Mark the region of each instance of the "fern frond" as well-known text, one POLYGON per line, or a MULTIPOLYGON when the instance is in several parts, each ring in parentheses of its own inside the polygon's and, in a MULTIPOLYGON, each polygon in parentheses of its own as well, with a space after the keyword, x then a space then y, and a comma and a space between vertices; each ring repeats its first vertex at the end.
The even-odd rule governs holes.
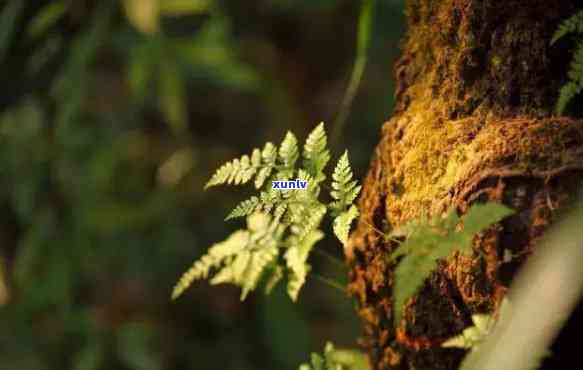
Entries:
POLYGON ((559 97, 557 101, 556 108, 556 112, 559 114, 563 114, 569 102, 583 90, 583 85, 580 85, 574 82, 569 82, 562 87, 561 86, 559 97))
POLYGON ((333 223, 333 227, 334 233, 341 242, 345 247, 348 240, 348 236, 351 225, 354 219, 358 217, 359 213, 357 207, 353 204, 348 211, 342 213, 334 219, 333 223))
POLYGON ((495 322, 491 315, 479 314, 474 314, 472 317, 473 326, 468 327, 463 330, 462 334, 453 337, 443 342, 441 346, 445 348, 453 348, 470 349, 474 348, 483 341, 483 340, 489 333, 495 322))
POLYGON ((289 206, 291 217, 291 223, 292 221, 291 232, 301 240, 318 227, 327 211, 326 207, 320 204, 308 205, 303 204, 290 204, 289 206))
POLYGON ((276 189, 271 189, 261 192, 259 197, 260 199, 261 205, 263 212, 267 213, 271 212, 274 207, 278 204, 280 204, 283 198, 282 193, 276 189))
POLYGON ((305 282, 307 274, 310 270, 310 266, 306 262, 313 245, 323 238, 323 233, 318 230, 313 230, 304 238, 300 242, 296 236, 290 237, 290 246, 287 250, 284 256, 289 272, 287 291, 291 299, 295 302, 301 288, 305 282))
POLYGON ((570 69, 568 73, 568 76, 572 82, 574 82, 580 85, 583 84, 583 40, 577 43, 577 47, 572 60, 570 64, 570 69))
POLYGON ((332 176, 333 178, 331 195, 336 201, 331 204, 334 216, 337 216, 353 203, 360 191, 361 186, 357 184, 357 180, 352 180, 353 174, 350 165, 347 152, 346 150, 339 160, 332 176))
POLYGON ((284 176, 293 177, 294 167, 299 155, 296 136, 292 133, 288 131, 280 147, 279 152, 279 156, 281 161, 284 168, 280 173, 284 176))
POLYGON ((359 351, 347 349, 336 349, 332 343, 326 343, 323 355, 316 353, 311 353, 311 364, 305 363, 299 366, 299 370, 364 370, 369 368, 366 355, 359 351))
POLYGON ((264 290, 265 290, 265 294, 270 294, 273 289, 277 284, 282 279, 284 275, 284 271, 282 267, 278 265, 274 265, 273 269, 270 271, 266 282, 264 290))
MULTIPOLYGON (((556 104, 555 109, 558 114, 563 114, 571 100, 583 90, 583 40, 580 38, 573 56, 568 73, 569 80, 560 90, 559 97, 556 104)), ((552 39, 551 45, 559 39, 570 33, 583 33, 583 10, 582 10, 573 16, 565 21, 560 25, 552 39)))
POLYGON ((277 149, 271 142, 267 142, 261 152, 261 156, 262 166, 257 175, 255 181, 255 188, 260 189, 263 185, 266 179, 270 176, 272 171, 276 164, 277 156, 277 149))
POLYGON ((573 33, 583 33, 583 9, 574 15, 569 18, 561 23, 553 36, 551 41, 551 45, 568 34, 573 33))
POLYGON ((256 213, 248 217, 248 229, 251 231, 250 240, 245 249, 239 252, 232 260, 227 262, 223 268, 210 281, 211 284, 231 283, 242 287, 241 300, 245 299, 249 292, 253 291, 256 287, 262 276, 269 266, 273 264, 278 254, 277 242, 272 238, 272 234, 268 232, 268 227, 271 221, 270 217, 264 214, 256 213))
POLYGON ((445 220, 435 216, 430 222, 417 223, 415 227, 409 229, 411 232, 409 236, 391 255, 392 260, 404 256, 395 271, 396 278, 393 296, 395 311, 395 325, 399 326, 403 308, 407 300, 414 295, 437 266, 437 261, 450 255, 456 251, 465 252, 470 250, 473 237, 479 232, 497 222, 512 213, 510 209, 500 204, 490 203, 482 205, 474 205, 461 219, 463 230, 459 232, 455 231, 458 221, 458 217, 455 210, 450 210, 445 220))
POLYGON ((261 245, 258 250, 253 252, 242 281, 242 290, 240 299, 244 300, 249 292, 253 291, 257 286, 258 282, 268 266, 275 260, 278 254, 278 249, 275 241, 271 241, 267 244, 261 245))
POLYGON ((304 151, 303 155, 304 159, 304 167, 317 183, 323 181, 326 177, 323 173, 323 171, 330 159, 330 152, 326 149, 327 145, 327 138, 324 127, 324 123, 322 122, 310 133, 304 145, 304 151))
POLYGON ((211 246, 206 254, 199 260, 194 263, 191 268, 184 273, 174 288, 171 299, 175 299, 183 293, 192 283, 195 280, 207 278, 212 268, 218 267, 229 257, 234 256, 241 252, 248 244, 250 236, 249 232, 242 230, 235 232, 224 241, 211 246))
POLYGON ((578 43, 577 49, 572 60, 568 74, 570 81, 561 88, 559 97, 556 108, 558 114, 562 114, 571 100, 583 90, 583 41, 578 43))
POLYGON ((259 198, 253 195, 251 198, 244 201, 239 204, 225 219, 225 221, 235 218, 240 217, 246 216, 251 214, 260 208, 261 203, 259 198))
POLYGON ((242 157, 233 160, 220 167, 205 186, 206 189, 212 186, 220 185, 225 183, 238 185, 247 183, 255 174, 257 170, 257 167, 253 166, 248 155, 243 155, 242 157))

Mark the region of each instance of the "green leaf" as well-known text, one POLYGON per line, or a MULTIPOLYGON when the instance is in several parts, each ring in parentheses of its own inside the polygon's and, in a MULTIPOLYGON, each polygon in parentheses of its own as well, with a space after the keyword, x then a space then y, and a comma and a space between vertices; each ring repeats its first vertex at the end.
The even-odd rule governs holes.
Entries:
POLYGON ((551 41, 551 45, 568 34, 573 33, 583 33, 583 9, 566 20, 562 22, 557 30, 553 36, 551 41))
POLYGON ((330 204, 334 216, 337 216, 348 208, 356 198, 360 192, 361 186, 357 186, 357 181, 352 179, 353 175, 348 158, 348 154, 346 150, 339 160, 332 176, 333 177, 331 197, 337 201, 330 204))
POLYGON ((456 348, 469 349, 473 348, 482 342, 484 338, 488 335, 495 322, 491 315, 479 314, 475 314, 471 316, 474 324, 475 325, 465 328, 461 334, 451 338, 442 343, 442 347, 447 348, 456 348))
POLYGON ((172 295, 172 299, 176 299, 196 280, 208 277, 211 269, 220 266, 226 259, 239 253, 247 246, 250 240, 250 235, 248 231, 240 230, 235 232, 224 241, 211 246, 206 254, 199 260, 194 263, 191 268, 184 273, 174 288, 172 295))
POLYGON ((257 190, 262 187, 266 179, 270 176, 272 171, 276 164, 277 156, 277 149, 271 142, 267 142, 261 152, 261 157, 263 165, 256 177, 255 182, 255 186, 257 190))
POLYGON ((357 207, 353 204, 348 211, 344 212, 334 219, 333 226, 334 233, 344 246, 346 246, 348 239, 349 231, 353 220, 358 217, 359 213, 357 207))
POLYGON ((326 149, 327 145, 327 139, 324 127, 324 123, 322 122, 310 133, 304 146, 304 167, 312 177, 316 183, 323 181, 326 177, 323 173, 324 168, 330 159, 329 151, 326 149))
POLYGON ((454 209, 449 211, 446 218, 435 217, 430 220, 417 221, 406 227, 410 232, 408 237, 391 255, 392 260, 402 257, 395 271, 396 278, 393 296, 395 307, 395 326, 400 324, 403 309, 408 299, 415 295, 422 286, 424 282, 436 268, 439 259, 446 258, 456 251, 464 252, 470 250, 472 240, 476 233, 480 232, 501 220, 512 213, 510 209, 500 204, 488 203, 488 204, 472 206, 461 220, 464 226, 462 231, 456 231, 457 224, 459 219, 454 209))
POLYGON ((243 155, 241 158, 235 159, 225 164, 218 169, 205 186, 205 189, 214 186, 227 183, 228 184, 233 184, 238 185, 247 183, 255 175, 257 168, 253 166, 248 155, 243 155))
POLYGON ((235 218, 249 215, 256 211, 260 204, 260 198, 254 196, 249 199, 242 202, 225 218, 225 221, 235 218))
POLYGON ((298 158, 299 154, 296 137, 292 133, 288 131, 280 147, 279 152, 280 159, 285 170, 280 172, 286 173, 285 174, 290 177, 293 176, 293 169, 298 158))
POLYGON ((271 271, 269 272, 269 276, 265 285, 265 292, 266 294, 270 294, 275 286, 280 282, 284 275, 284 271, 282 267, 278 265, 275 265, 271 271))
POLYGON ((287 288, 288 294, 292 300, 295 302, 301 288, 305 282, 307 275, 310 270, 310 266, 306 262, 311 250, 316 243, 324 237, 323 233, 318 230, 313 230, 299 242, 297 237, 291 237, 290 244, 291 245, 287 250, 284 256, 290 274, 287 288))
POLYGON ((305 363, 299 366, 299 370, 364 370, 369 368, 366 355, 359 351, 347 349, 338 349, 330 342, 326 342, 323 356, 317 353, 311 353, 311 363, 305 363))

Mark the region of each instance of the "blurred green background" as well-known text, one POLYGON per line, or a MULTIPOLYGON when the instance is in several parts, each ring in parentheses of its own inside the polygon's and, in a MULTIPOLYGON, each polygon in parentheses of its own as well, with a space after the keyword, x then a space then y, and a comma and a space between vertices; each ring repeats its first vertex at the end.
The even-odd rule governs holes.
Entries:
MULTIPOLYGON (((360 1, 322 0, 266 0, 244 1, 184 0, 80 0, 60 1, 4 0, 0 2, 0 325, 0 370, 91 369, 294 369, 331 339, 339 346, 354 347, 360 331, 351 298, 315 280, 309 280, 295 306, 280 288, 268 297, 257 291, 241 304, 238 288, 197 283, 175 303, 170 301, 170 291, 182 272, 211 245, 239 227, 242 221, 223 222, 224 217, 251 189, 226 188, 201 191, 218 165, 269 141, 279 143, 288 129, 302 139, 318 123, 324 120, 330 133, 349 80, 355 56, 360 1)), ((358 178, 364 176, 382 125, 392 111, 394 86, 391 72, 404 26, 403 5, 401 0, 377 0, 367 68, 334 156, 347 147, 358 178)), ((346 269, 313 254, 310 261, 317 272, 345 283, 346 269)), ((331 238, 322 242, 326 251, 342 259, 340 245, 331 238)))

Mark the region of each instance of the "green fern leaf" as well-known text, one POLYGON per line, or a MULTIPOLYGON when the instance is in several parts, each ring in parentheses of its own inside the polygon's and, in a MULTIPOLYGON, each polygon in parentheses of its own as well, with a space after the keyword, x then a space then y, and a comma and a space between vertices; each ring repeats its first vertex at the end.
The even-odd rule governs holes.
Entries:
POLYGON ((191 268, 184 273, 174 288, 171 299, 175 299, 183 293, 192 283, 195 280, 207 278, 211 269, 220 266, 226 259, 239 253, 248 245, 250 238, 249 232, 241 230, 235 232, 224 241, 211 246, 206 254, 199 260, 194 263, 191 268))
POLYGON ((568 74, 570 81, 561 88, 559 98, 556 107, 557 114, 562 114, 571 100, 583 90, 583 41, 578 43, 577 49, 570 66, 568 74))
POLYGON ((316 353, 311 353, 311 364, 305 363, 299 366, 299 370, 364 370, 368 368, 368 363, 366 355, 359 351, 347 349, 336 349, 332 343, 326 343, 323 355, 316 353))
POLYGON ((391 254, 391 260, 404 256, 398 265, 395 271, 396 278, 393 296, 395 307, 395 325, 399 325, 403 308, 407 300, 417 293, 425 281, 436 268, 438 260, 448 257, 455 251, 465 252, 472 246, 471 242, 475 234, 497 222, 513 212, 501 204, 490 203, 483 205, 474 205, 461 220, 464 226, 462 232, 456 232, 455 229, 458 222, 458 217, 455 210, 451 210, 445 219, 435 217, 427 223, 417 223, 414 228, 410 228, 411 232, 408 238, 391 254))
POLYGON ((357 180, 352 180, 353 174, 350 165, 347 152, 346 150, 339 160, 333 174, 333 178, 331 195, 336 201, 331 204, 334 216, 337 216, 353 203, 360 191, 361 186, 357 185, 357 180))
POLYGON ((277 156, 277 149, 272 143, 268 142, 265 145, 261 153, 262 166, 257 175, 255 181, 255 188, 260 189, 263 185, 266 179, 271 175, 272 171, 276 164, 277 156))
POLYGON ((559 98, 556 105, 556 112, 559 114, 563 114, 569 102, 583 90, 583 86, 573 82, 569 82, 563 86, 560 90, 559 98))
POLYGON ((252 253, 252 257, 245 273, 244 280, 242 286, 241 300, 244 300, 249 292, 255 290, 261 277, 264 273, 269 265, 274 262, 278 254, 278 249, 275 241, 271 241, 267 244, 261 245, 260 249, 252 253))
POLYGON ((255 174, 257 170, 257 167, 253 166, 248 155, 243 155, 241 158, 235 159, 227 163, 220 167, 205 186, 206 189, 212 186, 220 185, 225 183, 238 185, 247 183, 255 174))
POLYGON ((289 272, 288 285, 287 289, 289 297, 295 302, 301 288, 305 282, 307 275, 310 270, 310 266, 306 262, 313 245, 323 238, 323 233, 318 230, 312 230, 307 236, 300 241, 294 236, 290 237, 290 246, 287 250, 284 256, 289 272))
POLYGON ((283 275, 284 271, 282 267, 278 265, 275 265, 269 273, 266 284, 265 285, 265 292, 266 294, 270 294, 273 289, 279 282, 283 277, 283 275))
POLYGON ((268 226, 270 223, 270 218, 263 214, 257 213, 252 215, 248 219, 248 227, 251 232, 250 241, 245 249, 238 253, 233 260, 226 263, 222 270, 215 275, 209 282, 214 285, 224 283, 231 283, 242 287, 241 300, 245 299, 249 292, 253 291, 257 285, 265 271, 273 264, 278 254, 277 242, 272 238, 272 234, 268 232, 268 226))
MULTIPOLYGON (((500 221, 514 212, 502 204, 496 203, 487 203, 483 204, 474 204, 461 219, 463 223, 463 231, 456 233, 460 239, 461 242, 465 244, 471 242, 473 237, 478 233, 489 227, 491 225, 500 221)), ((453 229, 456 225, 452 225, 449 229, 453 229)))
POLYGON ((246 216, 251 214, 260 208, 260 198, 254 196, 249 199, 242 202, 225 218, 225 221, 235 218, 240 217, 246 216))
POLYGON ((495 322, 491 315, 479 314, 474 314, 472 317, 473 326, 465 328, 462 333, 443 342, 441 346, 445 348, 454 348, 469 349, 474 348, 483 341, 483 340, 489 333, 495 322))
POLYGON ((325 206, 320 204, 309 206, 301 204, 290 204, 289 208, 291 212, 292 221, 291 232, 301 240, 305 238, 309 234, 319 226, 327 210, 325 206))
MULTIPOLYGON (((583 42, 581 36, 571 62, 568 74, 569 80, 565 85, 561 87, 558 99, 555 108, 557 114, 563 114, 571 100, 583 91, 583 42)), ((570 33, 583 33, 583 10, 582 10, 561 24, 553 37, 551 45, 559 39, 570 33)))
POLYGON ((352 205, 348 211, 342 213, 334 219, 333 226, 334 233, 344 246, 347 244, 350 227, 354 219, 358 217, 359 212, 356 206, 352 205))
POLYGON ((570 69, 568 73, 568 76, 572 82, 574 82, 580 85, 583 84, 583 40, 577 43, 577 47, 570 65, 570 69))
POLYGON ((577 13, 561 23, 559 27, 553 36, 551 41, 551 45, 568 34, 573 33, 583 33, 583 9, 577 13))
POLYGON ((281 161, 284 168, 280 172, 282 176, 287 177, 292 177, 294 172, 294 167, 299 155, 296 137, 292 133, 288 131, 280 147, 279 152, 279 156, 281 161))
POLYGON ((304 159, 304 167, 314 179, 316 183, 323 181, 326 177, 323 173, 323 171, 330 159, 330 152, 326 149, 327 145, 327 138, 324 127, 324 123, 322 122, 310 133, 304 146, 304 151, 303 155, 304 159))

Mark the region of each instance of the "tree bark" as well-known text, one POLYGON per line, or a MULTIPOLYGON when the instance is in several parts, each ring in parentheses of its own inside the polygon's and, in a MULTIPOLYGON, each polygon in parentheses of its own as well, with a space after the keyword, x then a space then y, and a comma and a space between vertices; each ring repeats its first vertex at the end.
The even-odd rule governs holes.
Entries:
POLYGON ((347 247, 347 258, 351 267, 349 291, 356 297, 364 327, 363 347, 368 351, 373 369, 456 369, 465 353, 461 350, 440 348, 441 343, 470 325, 472 313, 491 313, 496 311, 516 270, 533 251, 537 241, 550 224, 570 205, 583 176, 583 122, 574 117, 552 115, 560 86, 565 83, 572 47, 567 41, 551 47, 549 42, 559 22, 576 12, 576 0, 410 0, 407 5, 408 33, 403 43, 401 59, 395 65, 397 105, 392 118, 383 125, 382 138, 373 157, 360 201, 361 217, 347 247), (455 255, 444 261, 426 282, 418 295, 407 304, 402 321, 395 330, 391 300, 394 266, 386 257, 396 246, 372 228, 386 232, 424 214, 440 214, 454 206, 462 215, 473 203, 485 201, 502 202, 515 210, 515 214, 475 238, 473 257, 455 255))

